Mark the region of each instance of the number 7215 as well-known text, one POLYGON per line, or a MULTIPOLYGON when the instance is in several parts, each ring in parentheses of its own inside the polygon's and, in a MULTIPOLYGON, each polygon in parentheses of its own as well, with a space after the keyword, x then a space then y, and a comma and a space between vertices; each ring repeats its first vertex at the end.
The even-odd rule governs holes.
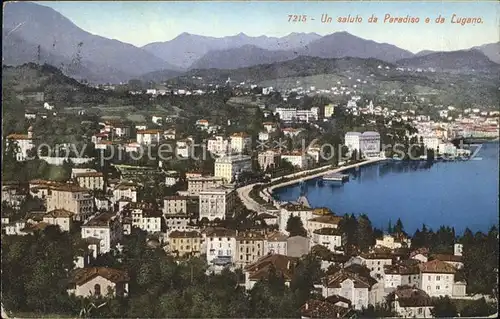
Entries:
POLYGON ((288 15, 288 22, 306 22, 307 20, 307 16, 305 15, 288 15))

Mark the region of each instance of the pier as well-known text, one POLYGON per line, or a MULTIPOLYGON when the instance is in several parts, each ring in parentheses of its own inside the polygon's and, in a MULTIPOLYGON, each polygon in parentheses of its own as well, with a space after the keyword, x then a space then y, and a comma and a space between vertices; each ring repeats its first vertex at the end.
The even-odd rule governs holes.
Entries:
POLYGON ((335 173, 331 173, 326 175, 325 175, 322 177, 323 181, 329 181, 342 182, 350 180, 349 179, 349 175, 347 174, 335 173))

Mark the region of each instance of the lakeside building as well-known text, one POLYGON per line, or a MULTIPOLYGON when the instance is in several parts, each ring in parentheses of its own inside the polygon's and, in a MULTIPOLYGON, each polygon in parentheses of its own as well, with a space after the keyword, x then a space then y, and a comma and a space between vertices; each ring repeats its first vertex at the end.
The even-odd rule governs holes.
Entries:
POLYGON ((380 146, 381 148, 380 139, 380 134, 377 132, 369 131, 364 133, 356 132, 348 132, 345 134, 344 143, 349 149, 351 151, 357 150, 367 157, 376 157, 380 156, 380 146))
POLYGON ((268 150, 258 154, 258 159, 259 167, 264 171, 268 168, 273 168, 279 166, 281 157, 280 154, 272 150, 268 150))
POLYGON ((236 199, 236 191, 232 188, 220 186, 220 187, 205 190, 199 193, 199 219, 207 218, 209 221, 217 219, 224 220, 231 213, 234 207, 236 199))

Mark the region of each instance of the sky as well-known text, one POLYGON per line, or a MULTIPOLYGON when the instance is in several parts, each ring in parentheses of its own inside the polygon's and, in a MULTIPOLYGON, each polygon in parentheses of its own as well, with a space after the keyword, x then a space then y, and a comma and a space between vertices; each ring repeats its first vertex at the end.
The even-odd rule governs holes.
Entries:
POLYGON ((495 1, 467 2, 450 2, 446 1, 422 2, 389 1, 385 2, 362 1, 336 2, 280 2, 276 1, 192 2, 148 2, 121 1, 104 2, 96 1, 36 2, 51 7, 68 18, 79 27, 91 33, 139 46, 154 42, 169 41, 184 32, 201 35, 219 37, 234 35, 242 32, 250 36, 284 36, 293 32, 313 32, 323 35, 344 31, 366 39, 393 44, 413 52, 424 50, 435 50, 446 51, 463 49, 482 44, 500 41, 500 3, 495 1), (396 17, 420 17, 420 22, 416 24, 390 24, 383 21, 386 14, 396 17), (349 15, 363 17, 363 22, 354 24, 337 23, 337 17, 345 17, 349 15), (482 23, 460 25, 450 22, 454 13, 456 20, 466 18, 481 18, 482 23), (288 22, 289 15, 307 15, 306 22, 288 22), (332 23, 321 23, 321 17, 325 14, 332 18, 332 23), (367 23, 368 18, 373 14, 379 18, 378 23, 367 23), (445 22, 440 24, 434 22, 439 15, 445 18, 445 22), (431 19, 429 24, 424 22, 427 17, 431 19))

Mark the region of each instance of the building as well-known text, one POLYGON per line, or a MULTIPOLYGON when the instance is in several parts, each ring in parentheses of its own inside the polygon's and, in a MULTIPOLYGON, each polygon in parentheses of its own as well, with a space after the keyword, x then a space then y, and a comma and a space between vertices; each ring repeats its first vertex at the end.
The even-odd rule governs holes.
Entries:
POLYGON ((394 289, 399 286, 409 285, 412 286, 412 285, 419 286, 420 278, 420 271, 418 267, 419 261, 412 259, 401 261, 392 265, 384 266, 384 289, 394 289))
POLYGON ((237 267, 243 267, 247 265, 256 261, 264 255, 264 247, 265 237, 262 233, 254 231, 245 231, 237 233, 236 238, 236 258, 235 263, 237 267))
POLYGON ((200 176, 196 177, 187 177, 188 187, 187 192, 190 194, 197 195, 201 192, 210 189, 219 187, 224 184, 224 180, 222 177, 204 176, 200 176))
POLYGON ((382 239, 376 239, 376 242, 375 247, 379 248, 384 247, 392 250, 404 247, 409 248, 411 247, 411 240, 402 234, 399 234, 394 236, 386 234, 384 234, 382 239))
POLYGON ((376 283, 375 279, 366 274, 354 272, 344 269, 341 270, 331 275, 326 276, 323 280, 322 289, 322 296, 325 298, 335 295, 341 296, 351 301, 354 309, 359 310, 368 307, 370 299, 370 291, 376 283))
POLYGON ((214 136, 216 137, 209 138, 207 141, 207 150, 211 153, 218 155, 226 155, 228 152, 230 148, 230 141, 222 136, 214 136))
POLYGON ((164 198, 163 214, 168 215, 186 215, 188 211, 188 201, 190 201, 191 197, 185 196, 168 196, 164 198))
POLYGON ((62 209, 57 209, 47 212, 43 217, 43 222, 44 222, 48 224, 57 225, 60 227, 61 231, 70 231, 72 227, 74 213, 73 212, 62 209))
POLYGON ((113 190, 113 202, 117 202, 123 199, 126 199, 131 201, 132 202, 137 202, 137 194, 138 184, 137 184, 133 182, 128 182, 124 181, 115 186, 113 190))
POLYGON ((298 262, 298 258, 290 257, 283 255, 273 254, 269 254, 262 257, 244 268, 245 280, 245 286, 246 290, 251 290, 256 283, 260 280, 268 278, 269 272, 272 268, 278 276, 282 276, 285 282, 285 285, 290 286, 291 281, 298 262))
POLYGON ((207 254, 207 262, 209 265, 213 264, 217 265, 218 264, 230 265, 234 263, 235 259, 236 251, 236 231, 228 229, 222 228, 213 228, 206 231, 205 238, 205 242, 207 254))
POLYGON ((243 155, 235 155, 220 157, 215 160, 214 169, 216 177, 222 177, 226 182, 230 182, 236 179, 239 173, 247 171, 252 171, 251 156, 243 155))
POLYGON ((260 168, 264 171, 269 168, 274 168, 279 166, 281 158, 280 153, 271 150, 267 150, 258 154, 258 163, 260 168))
POLYGON ((370 276, 378 280, 378 281, 382 281, 384 277, 384 267, 392 265, 392 260, 393 256, 391 254, 375 253, 369 253, 367 254, 362 254, 359 256, 362 265, 367 267, 370 271, 370 276))
POLYGON ((420 275, 421 279, 419 288, 425 291, 430 297, 449 296, 453 296, 453 287, 455 282, 454 279, 456 271, 456 268, 440 260, 433 260, 418 265, 420 270, 420 275))
POLYGON ((423 139, 423 143, 426 149, 431 149, 437 151, 441 142, 441 141, 438 137, 434 136, 423 136, 422 141, 423 139))
POLYGON ((240 154, 250 149, 252 141, 250 136, 248 134, 241 132, 237 133, 235 133, 231 135, 230 146, 232 154, 233 153, 240 154))
POLYGON ((342 219, 342 217, 333 215, 333 214, 334 213, 320 216, 316 216, 308 220, 304 226, 310 235, 311 234, 317 230, 325 228, 338 228, 339 223, 342 219))
POLYGON ((331 117, 334 113, 335 105, 333 104, 329 104, 324 106, 324 118, 327 119, 331 117))
POLYGON ((221 186, 219 187, 205 190, 199 193, 199 219, 207 218, 209 220, 214 220, 218 218, 223 221, 226 217, 226 216, 231 214, 235 204, 236 196, 236 192, 233 188, 229 188, 221 186))
POLYGON ((320 228, 322 229, 317 229, 313 231, 311 239, 311 246, 317 245, 321 245, 329 249, 331 251, 336 253, 337 249, 342 247, 342 234, 339 229, 335 228, 320 228))
POLYGON ((75 179, 76 178, 78 174, 83 173, 97 172, 97 170, 89 168, 72 168, 71 173, 71 179, 75 179))
POLYGON ((297 216, 301 219, 303 225, 307 225, 307 221, 313 217, 313 209, 306 206, 288 203, 280 206, 280 212, 278 218, 279 230, 284 233, 288 235, 289 234, 286 228, 289 218, 297 216))
POLYGON ((331 296, 324 301, 313 299, 309 299, 305 304, 301 306, 300 311, 301 315, 301 319, 326 318, 351 318, 354 316, 354 312, 351 306, 351 301, 343 297, 339 296, 331 296))
POLYGON ((281 153, 281 159, 287 161, 295 167, 301 169, 307 169, 309 165, 308 159, 308 155, 306 153, 298 152, 283 152, 285 153, 281 153))
POLYGON ((165 139, 170 140, 175 140, 176 138, 176 130, 174 129, 168 129, 164 131, 163 135, 165 139))
POLYGON ((288 236, 280 232, 276 231, 266 235, 266 239, 264 243, 264 255, 270 254, 274 254, 283 255, 287 256, 287 242, 288 236))
POLYGON ((454 246, 454 255, 457 256, 462 256, 463 252, 463 244, 455 243, 454 246))
POLYGON ((279 115, 280 120, 283 121, 291 121, 297 118, 297 109, 295 108, 276 108, 275 112, 274 113, 275 115, 279 115))
POLYGON ((459 256, 447 254, 433 254, 435 255, 431 255, 431 260, 439 260, 444 262, 456 268, 456 269, 460 269, 463 268, 464 264, 463 263, 462 256, 459 256))
POLYGON ((194 149, 192 145, 192 141, 188 139, 186 139, 182 140, 176 141, 176 156, 179 157, 185 158, 189 158, 193 155, 194 151, 194 149))
POLYGON ((287 239, 287 256, 291 257, 295 257, 299 258, 309 253, 310 249, 310 239, 306 237, 300 236, 292 236, 287 239))
POLYGON ((102 172, 82 172, 84 173, 79 173, 75 174, 75 178, 78 184, 82 187, 92 190, 103 190, 104 188, 104 176, 102 172))
POLYGON ((152 129, 148 130, 139 130, 135 133, 137 133, 137 142, 140 144, 145 145, 158 144, 162 138, 163 136, 163 131, 159 129, 152 129))
POLYGON ((166 225, 167 234, 171 233, 173 231, 187 231, 195 228, 194 226, 190 226, 190 225, 193 220, 191 217, 186 214, 171 214, 165 215, 165 213, 163 217, 166 225))
POLYGON ((28 130, 28 134, 11 134, 7 136, 7 146, 11 143, 15 144, 17 148, 16 149, 16 161, 24 161, 28 159, 28 152, 34 148, 32 132, 31 126, 28 130))
POLYGON ((126 271, 107 267, 85 267, 85 268, 76 268, 71 275, 70 286, 67 290, 69 294, 73 294, 78 297, 108 296, 110 292, 113 296, 127 296, 129 292, 128 284, 130 279, 126 271))
POLYGON ((102 213, 94 217, 81 226, 81 233, 82 239, 91 238, 95 238, 100 240, 99 249, 102 254, 107 253, 121 241, 123 237, 123 228, 121 223, 119 219, 116 215, 112 213, 106 212, 107 213, 102 213))
POLYGON ((65 184, 67 185, 53 187, 50 191, 52 193, 47 197, 46 208, 48 212, 59 209, 63 209, 72 212, 74 215, 74 219, 80 221, 84 221, 94 213, 94 201, 88 190, 79 186, 70 184, 65 184))
POLYGON ((380 133, 368 131, 363 133, 355 132, 347 132, 345 135, 344 144, 348 147, 350 151, 356 150, 362 154, 367 157, 376 157, 380 156, 381 147, 380 140, 380 133))
POLYGON ((426 292, 418 288, 410 286, 400 286, 388 296, 389 305, 393 311, 397 313, 399 317, 406 318, 433 318, 431 311, 433 307, 431 298, 426 292))
POLYGON ((263 125, 265 130, 269 133, 275 132, 277 130, 277 126, 276 123, 270 122, 264 122, 263 125))
POLYGON ((195 231, 173 231, 168 234, 169 242, 169 250, 175 254, 179 257, 192 256, 200 256, 202 250, 202 246, 203 240, 202 236, 199 232, 195 231))
POLYGON ((162 224, 164 227, 163 216, 161 211, 156 209, 153 205, 146 203, 130 203, 124 208, 130 211, 130 215, 132 219, 132 227, 136 227, 141 229, 150 233, 157 233, 162 231, 162 224))

